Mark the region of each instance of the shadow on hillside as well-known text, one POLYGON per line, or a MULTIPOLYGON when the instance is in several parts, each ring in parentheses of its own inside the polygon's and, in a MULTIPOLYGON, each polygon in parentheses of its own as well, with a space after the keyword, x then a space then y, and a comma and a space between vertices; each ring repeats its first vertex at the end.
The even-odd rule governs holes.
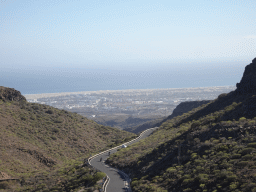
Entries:
MULTIPOLYGON (((190 161, 191 156, 190 150, 194 153, 202 154, 206 150, 210 149, 214 145, 211 143, 205 143, 206 140, 223 138, 225 140, 230 137, 234 138, 238 138, 243 137, 246 133, 247 129, 241 129, 240 125, 236 125, 222 126, 221 124, 217 124, 217 125, 209 127, 203 131, 198 127, 189 130, 185 132, 181 135, 176 138, 169 141, 159 146, 157 150, 154 150, 150 153, 144 156, 145 157, 139 161, 142 161, 142 167, 149 165, 145 162, 150 162, 154 161, 154 164, 150 166, 144 171, 142 171, 144 175, 149 175, 152 177, 159 174, 162 171, 166 171, 166 169, 174 165, 183 165, 190 161), (163 158, 159 159, 162 153, 166 155, 163 158), (231 127, 232 131, 229 131, 231 127)), ((249 132, 254 132, 256 128, 251 128, 253 129, 249 129, 249 132)))

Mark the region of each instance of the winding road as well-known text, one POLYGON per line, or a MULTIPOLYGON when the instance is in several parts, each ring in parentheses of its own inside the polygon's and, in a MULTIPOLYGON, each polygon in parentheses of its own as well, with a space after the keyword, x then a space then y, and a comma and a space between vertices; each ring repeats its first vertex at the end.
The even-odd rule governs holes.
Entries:
MULTIPOLYGON (((103 187, 103 191, 106 192, 131 192, 131 189, 129 183, 130 183, 130 179, 128 175, 121 171, 117 169, 110 167, 109 166, 105 164, 105 160, 109 157, 109 152, 112 154, 116 152, 123 145, 119 145, 121 146, 118 146, 108 150, 95 155, 88 160, 90 165, 91 165, 102 172, 106 173, 107 175, 107 180, 104 182, 103 187), (99 160, 102 158, 102 161, 99 160)), ((127 146, 139 141, 140 140, 145 138, 149 136, 154 130, 158 128, 159 127, 154 127, 156 128, 151 128, 144 131, 140 134, 140 136, 133 140, 124 144, 127 146)))

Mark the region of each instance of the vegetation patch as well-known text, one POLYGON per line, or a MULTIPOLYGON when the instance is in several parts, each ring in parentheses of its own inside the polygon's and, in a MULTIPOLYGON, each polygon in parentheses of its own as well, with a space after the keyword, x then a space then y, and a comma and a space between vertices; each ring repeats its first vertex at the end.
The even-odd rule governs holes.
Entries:
POLYGON ((113 146, 119 145, 136 137, 135 134, 109 127, 100 125, 80 115, 58 109, 45 105, 34 103, 28 103, 23 96, 12 90, 9 92, 0 86, 0 91, 5 94, 0 101, 0 127, 1 131, 0 136, 0 172, 9 176, 9 179, 18 179, 14 181, 4 180, 0 182, 1 189, 10 187, 12 191, 43 191, 43 189, 48 189, 45 191, 71 191, 77 188, 88 186, 88 192, 91 186, 96 190, 97 181, 102 179, 103 175, 90 167, 84 166, 82 167, 84 159, 103 150, 108 149, 113 146), (9 95, 13 92, 18 94, 16 96, 9 95))
POLYGON ((256 169, 255 161, 256 157, 256 134, 255 112, 254 114, 247 110, 246 106, 247 102, 256 103, 255 97, 249 95, 238 97, 233 92, 222 95, 212 102, 194 109, 187 113, 164 122, 157 131, 147 138, 135 144, 124 150, 120 150, 115 154, 110 156, 107 162, 112 166, 114 166, 130 174, 132 178, 132 191, 212 191, 216 192, 233 191, 256 191, 255 185, 256 181, 255 173, 256 169))

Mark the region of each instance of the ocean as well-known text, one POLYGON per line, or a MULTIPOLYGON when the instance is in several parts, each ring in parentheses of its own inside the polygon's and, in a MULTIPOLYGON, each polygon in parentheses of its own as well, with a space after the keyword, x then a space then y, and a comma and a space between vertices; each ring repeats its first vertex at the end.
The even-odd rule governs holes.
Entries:
POLYGON ((9 87, 18 90, 23 94, 57 93, 62 92, 96 91, 101 90, 112 90, 135 89, 149 89, 172 88, 199 87, 221 86, 234 85, 241 80, 245 65, 236 65, 231 67, 211 66, 212 67, 203 66, 195 68, 192 67, 179 69, 179 67, 174 68, 170 67, 155 69, 146 68, 138 70, 106 69, 67 68, 48 67, 36 67, 10 68, 6 67, 1 69, 0 74, 0 80, 1 86, 9 87))

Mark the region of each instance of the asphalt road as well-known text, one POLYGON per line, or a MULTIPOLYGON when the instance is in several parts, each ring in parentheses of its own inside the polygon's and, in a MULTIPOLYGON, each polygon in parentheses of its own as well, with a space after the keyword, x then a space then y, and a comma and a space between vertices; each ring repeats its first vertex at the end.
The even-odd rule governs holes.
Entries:
MULTIPOLYGON (((90 160, 90 164, 97 169, 107 174, 110 180, 109 181, 107 184, 106 189, 107 192, 126 192, 131 191, 130 187, 129 186, 129 179, 128 175, 117 169, 109 167, 109 166, 104 163, 105 161, 109 156, 109 151, 112 154, 118 151, 116 150, 122 147, 120 146, 118 147, 116 147, 103 153, 90 160), (99 160, 102 158, 102 161, 99 160)), ((145 138, 149 136, 154 130, 158 128, 157 126, 156 128, 152 128, 145 131, 140 135, 140 137, 133 141, 126 143, 127 146, 139 141, 140 140, 145 138)))

